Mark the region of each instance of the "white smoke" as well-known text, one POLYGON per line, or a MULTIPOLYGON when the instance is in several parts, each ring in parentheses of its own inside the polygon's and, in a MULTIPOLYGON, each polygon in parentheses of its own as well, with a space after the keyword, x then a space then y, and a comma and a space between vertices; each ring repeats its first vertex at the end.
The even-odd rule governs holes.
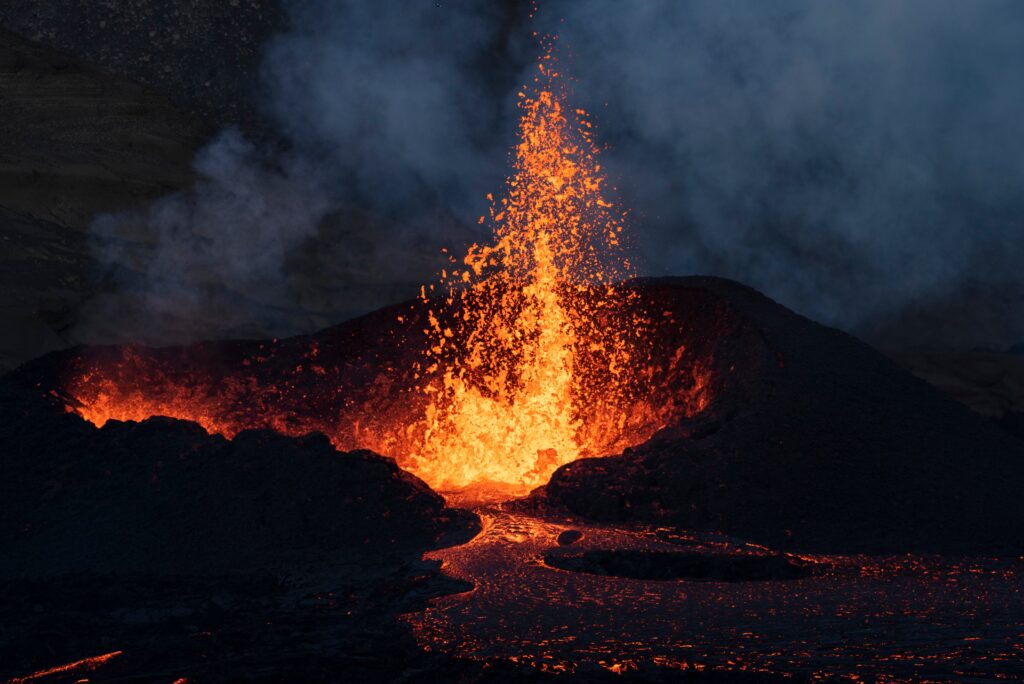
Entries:
MULTIPOLYGON (((291 1, 289 26, 266 47, 263 74, 264 107, 282 142, 274 153, 260 152, 232 131, 220 136, 196 160, 201 179, 193 192, 161 200, 146 213, 97 220, 104 264, 133 264, 121 290, 145 291, 145 310, 207 322, 234 313, 229 329, 298 330, 322 323, 334 310, 320 305, 318 317, 288 314, 308 310, 310 282, 327 291, 350 281, 406 283, 431 278, 437 246, 470 239, 485 193, 499 189, 514 136, 515 95, 537 50, 531 31, 556 33, 578 102, 596 114, 598 135, 622 201, 634 210, 631 227, 648 273, 711 273, 741 279, 815 319, 882 338, 961 344, 1024 339, 1024 267, 1024 4, 1010 0, 857 0, 852 2, 699 0, 543 2, 535 21, 524 20, 529 7, 487 1, 384 3, 291 1), (994 315, 971 317, 955 328, 930 324, 950 301, 969 312, 971 298, 985 299, 994 315), (149 236, 155 248, 128 254, 111 235, 149 236)), ((335 311, 360 309, 354 293, 335 311)))

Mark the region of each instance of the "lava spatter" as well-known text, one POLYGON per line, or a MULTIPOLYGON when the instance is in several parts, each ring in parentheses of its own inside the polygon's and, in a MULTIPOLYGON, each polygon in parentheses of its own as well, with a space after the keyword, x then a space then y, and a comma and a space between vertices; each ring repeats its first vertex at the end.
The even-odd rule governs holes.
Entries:
POLYGON ((425 389, 431 396, 424 439, 416 455, 414 470, 444 488, 461 488, 477 483, 499 483, 527 488, 543 484, 557 467, 583 456, 607 454, 626 446, 615 442, 624 432, 652 434, 664 417, 638 409, 630 367, 640 366, 636 342, 650 323, 645 314, 629 305, 632 294, 619 284, 633 272, 623 246, 623 212, 604 195, 605 180, 586 111, 568 106, 569 91, 550 46, 538 62, 532 86, 519 93, 519 141, 503 198, 490 198, 493 244, 472 246, 461 263, 442 273, 444 295, 435 299, 423 295, 428 305, 440 309, 457 305, 463 314, 447 328, 433 309, 429 318, 434 344, 428 348, 425 366, 436 377, 425 389))

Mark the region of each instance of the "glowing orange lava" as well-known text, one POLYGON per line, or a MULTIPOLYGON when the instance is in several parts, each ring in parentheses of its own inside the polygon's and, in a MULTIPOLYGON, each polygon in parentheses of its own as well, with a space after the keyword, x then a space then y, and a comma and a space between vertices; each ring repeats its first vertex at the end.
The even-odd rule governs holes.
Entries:
POLYGON ((626 426, 630 390, 622 371, 631 364, 631 336, 648 325, 638 314, 626 315, 629 294, 615 287, 632 271, 621 247, 622 216, 602 194, 603 177, 585 111, 567 107, 567 92, 550 49, 539 62, 532 91, 520 93, 519 143, 515 151, 514 174, 507 181, 506 196, 496 202, 490 195, 494 244, 472 247, 461 264, 441 275, 449 287, 441 306, 459 304, 463 312, 454 329, 443 328, 433 312, 430 318, 434 343, 427 351, 430 370, 441 374, 442 383, 427 385, 432 398, 427 410, 428 427, 414 461, 413 471, 445 488, 462 488, 472 483, 491 482, 531 487, 543 484, 557 467, 585 455, 607 454, 616 445, 608 443, 608 432, 621 434, 626 426))
POLYGON ((587 113, 568 107, 568 90, 549 49, 540 60, 532 86, 520 94, 519 142, 503 198, 491 201, 492 244, 472 246, 462 261, 452 259, 439 284, 424 287, 419 301, 356 319, 313 336, 258 343, 204 343, 181 348, 151 349, 135 346, 88 349, 73 359, 58 395, 70 410, 101 427, 109 420, 140 420, 157 415, 193 420, 210 432, 230 437, 247 428, 270 428, 289 435, 323 432, 339 450, 370 449, 389 456, 439 491, 475 489, 496 497, 519 494, 546 482, 556 468, 580 457, 611 455, 644 441, 674 419, 703 410, 708 400, 703 358, 696 357, 679 330, 685 312, 656 310, 631 286, 621 284, 633 274, 623 246, 623 212, 608 200, 587 113))
MULTIPOLYGON (((66 675, 72 673, 81 673, 93 671, 122 655, 124 651, 120 650, 101 655, 84 658, 80 660, 38 671, 23 677, 16 677, 9 680, 7 684, 27 684, 57 675, 66 675)), ((84 678, 78 681, 89 681, 84 678)))

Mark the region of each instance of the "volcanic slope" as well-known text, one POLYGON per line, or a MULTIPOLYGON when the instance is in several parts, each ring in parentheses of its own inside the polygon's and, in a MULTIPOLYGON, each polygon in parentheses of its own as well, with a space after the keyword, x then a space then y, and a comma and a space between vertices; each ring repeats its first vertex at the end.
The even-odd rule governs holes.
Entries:
POLYGON ((532 502, 563 507, 595 520, 632 522, 717 530, 791 550, 850 552, 932 551, 963 552, 1019 548, 1024 539, 1024 505, 1019 494, 1024 478, 1024 445, 851 336, 805 319, 752 289, 725 279, 692 277, 648 280, 637 285, 648 305, 679 321, 681 339, 708 349, 710 403, 700 415, 672 423, 645 443, 614 458, 578 460, 557 470, 547 487, 534 493, 532 502))
MULTIPOLYGON (((1024 443, 940 393, 853 337, 807 320, 742 284, 717 278, 689 277, 632 281, 638 296, 630 300, 652 321, 634 370, 646 385, 641 398, 656 407, 702 391, 702 411, 678 411, 655 436, 625 441, 635 446, 619 456, 579 460, 563 467, 525 506, 562 507, 589 519, 720 531, 783 549, 814 552, 980 551, 1019 546, 1024 538, 1024 507, 1017 496, 1024 473, 1024 443)), ((108 418, 140 420, 154 414, 190 419, 228 437, 248 429, 271 429, 297 436, 321 431, 342 451, 368 447, 409 465, 409 455, 389 448, 422 415, 425 405, 417 363, 423 359, 428 305, 415 301, 376 311, 309 336, 261 342, 213 342, 173 348, 85 347, 52 354, 19 368, 10 381, 51 401, 54 416, 71 409, 100 424, 108 418)))
POLYGON ((73 415, 54 413, 52 405, 4 382, 0 387, 0 409, 5 417, 0 427, 0 541, 0 578, 49 576, 88 573, 209 574, 263 571, 285 574, 346 560, 417 557, 422 550, 470 536, 477 530, 474 515, 449 508, 423 482, 397 467, 393 461, 365 451, 339 454, 321 434, 295 438, 267 431, 247 430, 231 440, 208 434, 196 424, 157 416, 139 423, 111 421, 100 430, 73 415))

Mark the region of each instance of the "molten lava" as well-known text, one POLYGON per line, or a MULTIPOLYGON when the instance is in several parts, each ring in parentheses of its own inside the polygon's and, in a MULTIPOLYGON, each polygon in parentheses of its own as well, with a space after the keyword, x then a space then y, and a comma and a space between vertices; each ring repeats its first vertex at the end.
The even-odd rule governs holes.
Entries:
MULTIPOLYGON (((27 684, 56 676, 90 672, 97 669, 124 654, 119 650, 104 654, 84 658, 79 660, 32 673, 23 677, 15 677, 9 680, 7 684, 27 684)), ((76 681, 85 682, 90 681, 87 679, 79 679, 76 681)))
POLYGON ((193 420, 212 432, 230 437, 246 428, 269 428, 294 435, 323 431, 341 451, 364 447, 390 456, 438 490, 486 489, 514 495, 546 482, 556 468, 580 457, 609 455, 644 441, 674 419, 701 411, 708 401, 703 360, 694 357, 677 333, 683 313, 656 309, 625 282, 633 273, 622 244, 624 215, 603 193, 604 180, 586 112, 568 107, 568 91, 549 48, 539 62, 532 87, 520 94, 519 142, 504 197, 491 201, 492 244, 472 246, 462 261, 451 259, 438 284, 423 288, 419 301, 364 317, 312 337, 261 343, 208 343, 178 349, 98 348, 81 353, 61 394, 69 410, 100 426, 110 419, 138 420, 157 415, 193 420))
POLYGON ((532 93, 520 92, 520 142, 515 152, 514 175, 508 179, 506 196, 496 203, 490 195, 494 244, 471 247, 462 264, 441 274, 449 288, 441 306, 460 304, 463 314, 454 328, 442 328, 432 310, 429 318, 435 343, 427 351, 430 371, 440 374, 441 384, 431 384, 425 439, 414 460, 416 472, 448 489, 485 481, 534 487, 543 483, 557 467, 585 455, 605 454, 617 445, 608 442, 609 433, 622 434, 627 422, 650 421, 652 417, 630 415, 629 387, 623 370, 631 365, 633 338, 648 324, 637 314, 627 314, 628 294, 614 286, 631 272, 621 249, 622 218, 602 194, 603 178, 585 111, 568 109, 566 89, 549 50, 539 62, 532 93))

